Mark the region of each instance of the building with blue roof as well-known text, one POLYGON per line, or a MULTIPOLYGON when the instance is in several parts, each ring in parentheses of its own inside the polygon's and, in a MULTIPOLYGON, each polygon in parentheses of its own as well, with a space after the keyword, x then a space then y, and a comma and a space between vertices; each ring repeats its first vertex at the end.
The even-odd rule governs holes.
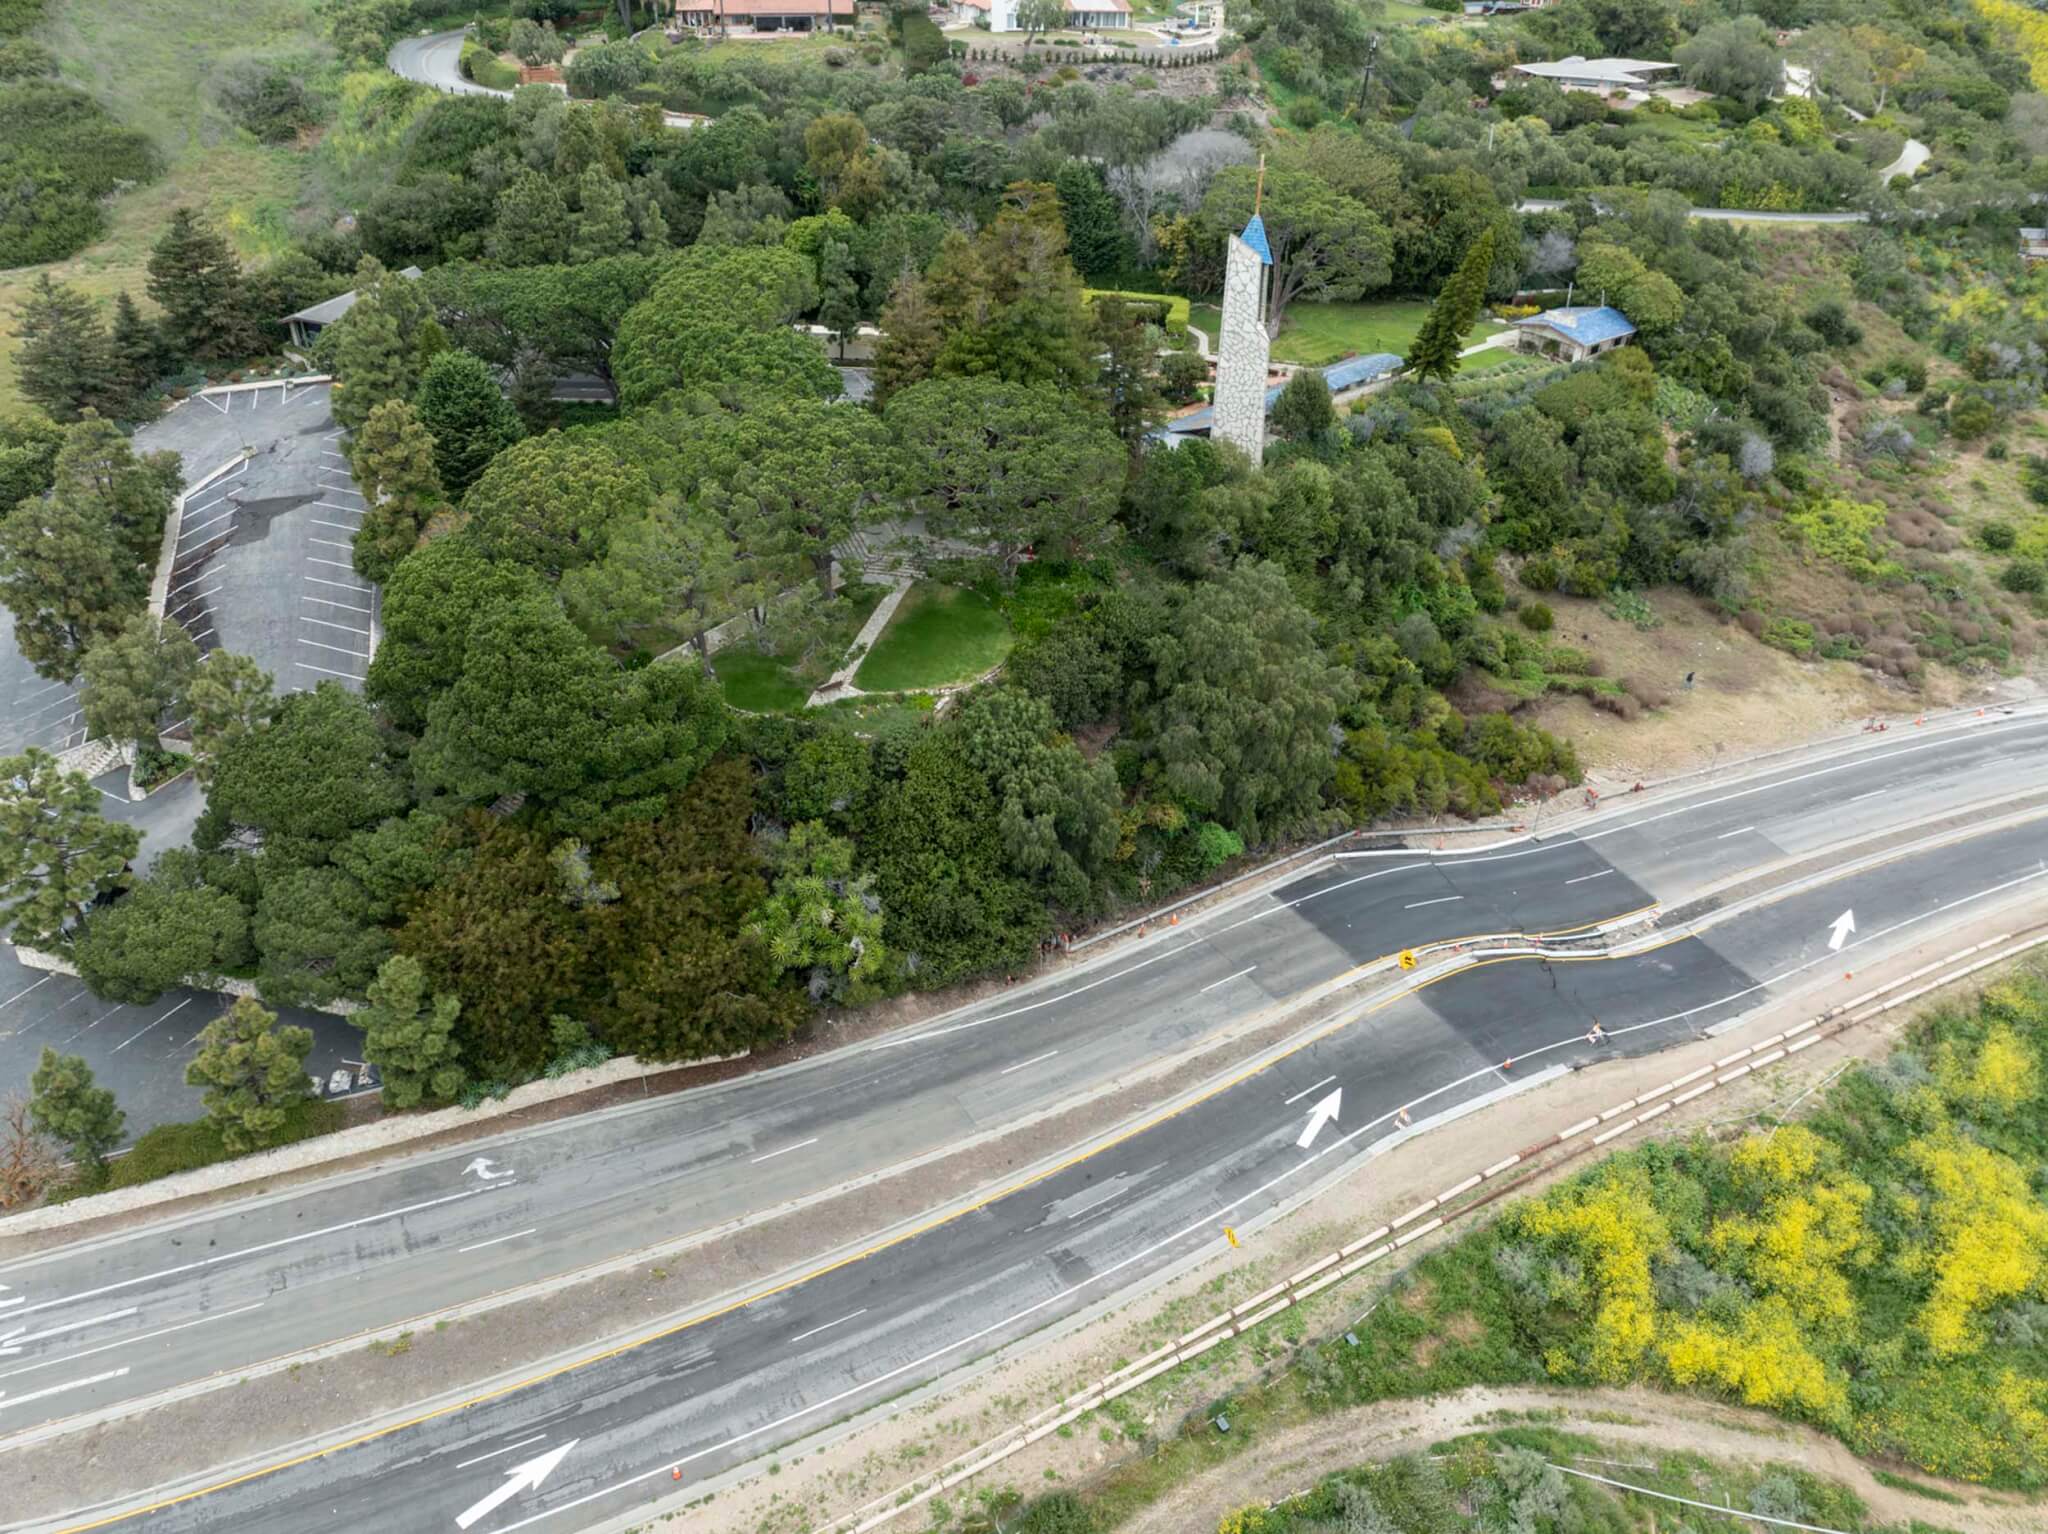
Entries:
POLYGON ((1626 344, 1636 333, 1636 328, 1620 310, 1605 304, 1597 306, 1558 307, 1515 321, 1518 348, 1562 361, 1579 362, 1626 344))

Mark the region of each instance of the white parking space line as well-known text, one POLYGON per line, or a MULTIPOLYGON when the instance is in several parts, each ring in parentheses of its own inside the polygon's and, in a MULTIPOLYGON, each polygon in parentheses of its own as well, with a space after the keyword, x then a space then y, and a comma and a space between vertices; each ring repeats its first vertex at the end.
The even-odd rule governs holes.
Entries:
POLYGON ((359 595, 366 596, 370 594, 368 590, 354 583, 338 581, 327 578, 308 576, 304 577, 307 581, 347 590, 359 595))
POLYGON ((189 636, 195 644, 214 636, 216 630, 209 624, 206 628, 189 636))
POLYGON ((330 621, 311 617, 306 615, 300 615, 300 621, 340 630, 348 633, 360 635, 367 634, 367 630, 359 629, 352 626, 335 623, 330 621))
POLYGON ((319 641, 312 640, 301 637, 297 642, 308 645, 366 660, 370 658, 367 653, 354 651, 343 647, 319 641))
POLYGON ((353 565, 348 562, 336 561, 310 555, 307 562, 342 569, 353 569, 353 565))
POLYGON ((363 679, 353 672, 335 670, 303 661, 294 661, 295 666, 331 676, 358 681, 363 679))
POLYGON ((0 1007, 4 1007, 17 1001, 48 983, 57 976, 53 973, 34 983, 28 987, 12 996, 0 1002, 0 1007))
POLYGON ((170 610, 175 612, 216 594, 223 589, 225 585, 217 585, 213 587, 189 597, 170 610))
POLYGON ((186 539, 228 520, 233 518, 236 512, 232 509, 208 521, 186 529, 180 533, 179 540, 181 546, 186 539))
POLYGON ((350 543, 309 536, 308 542, 337 549, 350 550, 354 546, 350 543))
POLYGON ((302 598, 304 602, 317 604, 352 612, 368 615, 372 609, 351 604, 318 597, 307 596, 302 598))
POLYGON ((356 524, 347 524, 329 521, 322 519, 312 519, 314 525, 352 532, 356 530, 356 524))
POLYGON ((168 1011, 116 1046, 112 1052, 118 1053, 179 1011, 190 1004, 196 998, 188 997, 168 1011))

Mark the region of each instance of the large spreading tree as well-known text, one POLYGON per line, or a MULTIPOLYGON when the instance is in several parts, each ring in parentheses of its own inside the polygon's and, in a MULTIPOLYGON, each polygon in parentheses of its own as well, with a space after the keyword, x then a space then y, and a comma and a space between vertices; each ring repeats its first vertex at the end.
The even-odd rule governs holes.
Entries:
POLYGON ((1357 299, 1384 286, 1392 273, 1393 240, 1384 219, 1368 205, 1335 189, 1305 169, 1281 162, 1266 169, 1262 201, 1258 196, 1259 172, 1256 167, 1236 166, 1217 173, 1201 206, 1201 222, 1216 240, 1244 230, 1258 204, 1272 259, 1267 323, 1269 334, 1277 335, 1292 303, 1357 299))

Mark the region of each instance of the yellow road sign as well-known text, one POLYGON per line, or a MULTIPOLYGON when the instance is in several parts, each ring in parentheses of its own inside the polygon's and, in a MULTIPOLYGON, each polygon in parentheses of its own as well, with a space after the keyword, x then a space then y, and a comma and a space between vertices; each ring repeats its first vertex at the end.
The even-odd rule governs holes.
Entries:
POLYGON ((1400 968, 1404 970, 1411 970, 1416 967, 1417 959, 1414 950, 1408 949, 1401 952, 1398 960, 1400 968))
POLYGON ((1233 1248, 1239 1248, 1241 1244, 1237 1235, 1233 1228, 1225 1226, 1222 1231, 1233 1248))

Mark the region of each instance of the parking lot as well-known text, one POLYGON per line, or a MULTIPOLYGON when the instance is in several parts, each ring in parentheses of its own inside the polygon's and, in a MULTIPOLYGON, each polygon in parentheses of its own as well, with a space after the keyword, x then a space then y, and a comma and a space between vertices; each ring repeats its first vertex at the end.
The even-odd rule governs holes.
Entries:
POLYGON ((251 657, 274 676, 279 693, 306 690, 328 679, 359 689, 375 643, 378 593, 352 570, 351 542, 365 508, 341 447, 345 433, 333 422, 327 385, 263 384, 196 396, 136 435, 138 451, 172 449, 182 456, 188 488, 164 608, 207 653, 220 648, 251 657))

